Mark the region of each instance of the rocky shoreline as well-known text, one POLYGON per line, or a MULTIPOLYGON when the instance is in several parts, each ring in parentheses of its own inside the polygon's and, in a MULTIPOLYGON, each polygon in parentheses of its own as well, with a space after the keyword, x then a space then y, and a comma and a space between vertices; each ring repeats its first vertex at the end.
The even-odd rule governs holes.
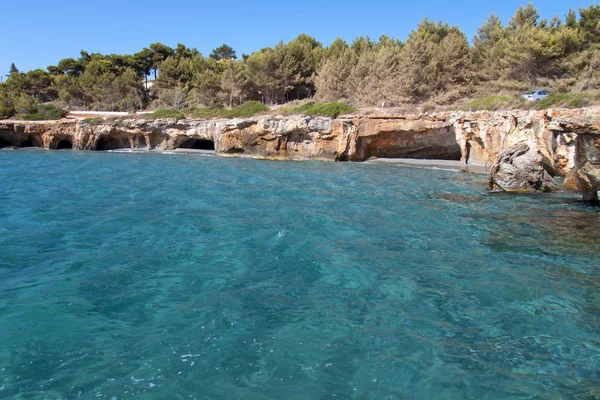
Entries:
MULTIPOLYGON (((337 118, 297 116, 264 116, 242 119, 181 120, 169 119, 144 120, 135 118, 103 121, 94 125, 78 119, 37 122, 0 120, 0 148, 39 147, 46 149, 72 148, 76 150, 155 149, 159 150, 192 149, 214 150, 217 155, 279 160, 362 161, 374 158, 401 158, 460 161, 466 169, 489 169, 515 176, 514 170, 520 168, 535 170, 540 174, 565 177, 565 186, 579 189, 586 200, 597 200, 597 193, 600 188, 600 107, 576 109, 556 109, 541 111, 458 112, 406 115, 388 114, 354 115, 337 118), (523 144, 527 145, 527 151, 515 150, 519 158, 528 153, 527 163, 501 153, 523 144), (493 167, 501 157, 505 160, 503 166, 493 167)), ((500 183, 508 179, 495 179, 491 186, 504 190, 511 190, 510 186, 503 187, 500 183)), ((525 190, 539 190, 534 181, 525 190)))

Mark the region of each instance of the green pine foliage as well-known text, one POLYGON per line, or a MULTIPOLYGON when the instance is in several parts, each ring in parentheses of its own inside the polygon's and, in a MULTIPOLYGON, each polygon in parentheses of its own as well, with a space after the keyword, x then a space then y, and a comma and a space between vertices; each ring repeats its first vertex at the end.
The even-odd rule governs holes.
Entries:
POLYGON ((56 107, 50 104, 43 104, 34 106, 28 109, 26 113, 20 114, 17 115, 17 119, 22 120, 33 121, 54 120, 58 120, 64 117, 67 113, 67 111, 56 107))
MULTIPOLYGON (((110 111, 133 111, 143 109, 163 109, 157 114, 187 110, 189 114, 200 118, 245 116, 265 112, 266 105, 278 105, 299 100, 314 99, 319 104, 340 102, 355 107, 380 107, 424 105, 478 109, 492 109, 509 107, 530 108, 561 105, 572 107, 598 103, 596 94, 600 89, 600 4, 576 10, 555 10, 565 18, 557 16, 548 21, 542 19, 532 3, 518 9, 510 20, 503 21, 493 14, 481 25, 471 43, 458 26, 426 19, 417 24, 405 42, 383 35, 379 38, 359 37, 350 43, 339 38, 328 46, 303 33, 288 43, 281 42, 245 55, 238 61, 234 47, 224 44, 215 48, 207 58, 196 49, 180 44, 173 48, 161 43, 153 43, 134 54, 104 54, 81 51, 78 57, 62 59, 45 70, 21 71, 12 63, 6 81, 0 85, 0 118, 29 114, 28 110, 40 104, 51 103, 63 109, 110 111), (521 92, 541 88, 550 89, 555 95, 534 105, 518 100, 521 92), (474 103, 464 104, 474 98, 474 103)), ((336 114, 328 109, 326 115, 336 114)))

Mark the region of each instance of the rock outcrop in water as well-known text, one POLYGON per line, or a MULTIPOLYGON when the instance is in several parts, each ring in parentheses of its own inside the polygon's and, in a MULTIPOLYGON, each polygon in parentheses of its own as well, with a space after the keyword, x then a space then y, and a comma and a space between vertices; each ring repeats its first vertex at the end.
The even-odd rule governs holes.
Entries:
POLYGON ((509 148, 500 153, 497 160, 492 166, 488 175, 488 186, 490 190, 501 190, 511 192, 524 192, 539 191, 544 192, 556 190, 556 183, 544 168, 542 156, 525 143, 520 143, 509 148))
POLYGON ((460 160, 467 166, 491 166, 501 152, 513 146, 524 143, 541 158, 544 170, 551 175, 566 176, 565 185, 577 186, 591 199, 598 188, 600 120, 599 107, 573 110, 560 109, 544 111, 448 112, 433 114, 403 115, 394 114, 356 115, 337 118, 296 116, 263 116, 244 119, 180 120, 170 119, 146 120, 134 118, 91 124, 76 120, 38 122, 0 121, 0 147, 43 147, 47 149, 110 150, 125 148, 171 150, 180 148, 195 149, 214 149, 218 155, 276 159, 338 161, 363 161, 373 157, 386 158, 414 158, 460 160))
POLYGON ((542 157, 543 168, 551 175, 565 176, 563 187, 577 188, 584 193, 584 198, 592 200, 597 199, 597 192, 600 187, 598 177, 600 173, 600 148, 597 143, 600 136, 600 108, 592 107, 581 109, 557 109, 541 111, 462 112, 453 114, 451 118, 462 153, 462 161, 467 165, 490 165, 501 152, 519 143, 525 143, 542 157))

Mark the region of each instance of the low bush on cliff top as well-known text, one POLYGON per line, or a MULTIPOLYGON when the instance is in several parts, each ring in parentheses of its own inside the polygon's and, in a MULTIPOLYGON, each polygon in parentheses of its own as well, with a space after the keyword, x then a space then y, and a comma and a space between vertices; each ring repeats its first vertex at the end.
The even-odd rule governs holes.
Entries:
POLYGON ((484 110, 493 111, 505 109, 543 110, 550 108, 575 108, 584 107, 596 104, 600 102, 600 92, 591 92, 589 93, 551 93, 548 97, 532 102, 528 102, 519 95, 510 96, 500 95, 494 95, 472 101, 461 108, 464 111, 473 111, 484 110))
POLYGON ((27 113, 17 115, 18 119, 30 121, 53 120, 58 120, 64 117, 68 112, 49 104, 45 104, 43 105, 37 105, 28 109, 27 113))
POLYGON ((529 103, 529 108, 540 110, 550 108, 556 108, 560 107, 569 108, 576 108, 583 107, 598 103, 600 100, 600 93, 552 93, 546 98, 529 103))
POLYGON ((249 117, 265 112, 269 111, 269 107, 262 103, 257 101, 250 101, 241 105, 230 110, 226 110, 224 117, 227 118, 240 118, 249 117))
POLYGON ((218 118, 223 116, 225 109, 219 108, 201 108, 199 109, 192 109, 186 110, 186 115, 193 118, 205 119, 212 118, 218 118))
POLYGON ((188 115, 194 118, 245 118, 269 111, 269 107, 262 103, 257 101, 250 101, 231 109, 217 108, 210 108, 192 109, 187 112, 188 115))
POLYGON ((484 110, 493 111, 505 108, 510 108, 511 103, 514 99, 508 96, 500 95, 494 95, 479 99, 475 100, 466 105, 462 107, 462 110, 467 111, 475 111, 484 110))
POLYGON ((104 122, 104 119, 102 118, 95 117, 93 118, 85 118, 81 120, 81 122, 86 124, 93 125, 98 125, 104 122))
POLYGON ((170 109, 158 109, 152 113, 143 115, 146 118, 153 119, 157 119, 161 118, 164 119, 168 118, 183 119, 185 118, 184 114, 178 110, 170 109))
POLYGON ((343 102, 319 103, 314 102, 310 102, 303 105, 296 107, 292 109, 292 113, 296 113, 309 115, 314 116, 328 116, 334 118, 342 114, 347 114, 355 111, 355 109, 343 102))

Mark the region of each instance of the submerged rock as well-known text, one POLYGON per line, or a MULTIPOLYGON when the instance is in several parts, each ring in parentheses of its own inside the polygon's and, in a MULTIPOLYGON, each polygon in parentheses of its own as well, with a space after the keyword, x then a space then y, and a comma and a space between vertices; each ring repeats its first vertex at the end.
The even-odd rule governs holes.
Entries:
POLYGON ((492 166, 488 175, 488 186, 490 190, 500 190, 512 192, 530 192, 537 191, 546 192, 556 190, 556 184, 553 178, 544 170, 543 157, 536 151, 532 149, 525 142, 511 147, 500 153, 496 161, 492 166))

